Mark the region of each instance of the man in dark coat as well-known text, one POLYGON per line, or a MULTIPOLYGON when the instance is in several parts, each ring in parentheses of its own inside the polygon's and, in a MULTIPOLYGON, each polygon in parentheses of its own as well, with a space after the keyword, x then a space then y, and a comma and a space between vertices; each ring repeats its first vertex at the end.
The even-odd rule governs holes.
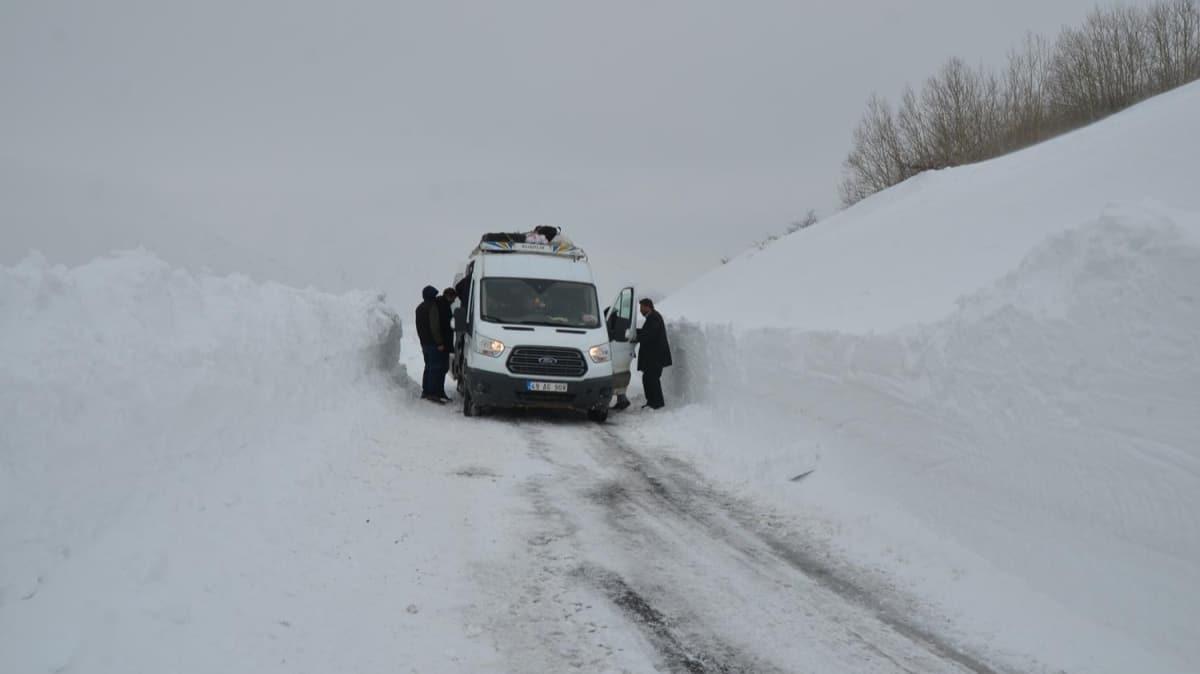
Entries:
MULTIPOLYGON (((468 273, 454 287, 456 299, 459 303, 459 310, 455 319, 455 332, 454 343, 456 351, 462 351, 466 341, 466 333, 467 312, 469 308, 472 283, 472 278, 470 274, 473 270, 473 264, 467 268, 468 273)), ((458 363, 463 363, 462 355, 460 352, 458 363)))
POLYGON ((465 307, 469 304, 471 284, 471 277, 468 275, 461 279, 456 285, 454 289, 456 298, 461 299, 462 306, 465 307))
MULTIPOLYGON (((453 322, 453 305, 458 297, 454 288, 449 287, 443 290, 442 295, 436 298, 442 332, 447 341, 445 354, 446 360, 447 372, 453 371, 453 355, 457 348, 457 342, 453 322)), ((448 402, 449 398, 444 392, 444 377, 441 381, 442 385, 437 391, 441 400, 448 402)))
POLYGON ((422 384, 422 399, 440 403, 449 399, 444 390, 445 375, 448 371, 449 360, 448 356, 452 337, 447 327, 443 324, 442 313, 436 287, 426 286, 422 293, 423 300, 415 312, 415 323, 422 348, 425 365, 422 384))
POLYGON ((454 342, 453 336, 452 317, 453 313, 452 306, 457 298, 457 294, 454 288, 446 288, 441 295, 437 299, 442 329, 442 334, 447 336, 447 353, 452 353, 454 350, 453 346, 454 342))
POLYGON ((663 368, 673 365, 663 317, 656 311, 652 300, 643 298, 639 303, 640 312, 644 318, 643 327, 636 332, 639 345, 638 362, 638 370, 643 373, 643 383, 647 399, 646 408, 659 409, 665 405, 661 383, 663 368))

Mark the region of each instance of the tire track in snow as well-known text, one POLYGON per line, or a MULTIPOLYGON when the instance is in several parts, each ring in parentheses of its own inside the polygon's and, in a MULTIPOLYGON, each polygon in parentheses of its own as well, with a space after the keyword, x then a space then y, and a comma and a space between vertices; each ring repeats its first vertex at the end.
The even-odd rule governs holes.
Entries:
MULTIPOLYGON (((771 563, 761 555, 764 547, 777 560, 852 605, 862 609, 883 625, 947 663, 974 674, 1007 674, 1006 670, 999 669, 892 608, 874 592, 857 584, 849 574, 818 556, 785 541, 773 532, 764 530, 738 500, 723 495, 708 485, 701 475, 686 462, 672 459, 670 471, 657 470, 646 457, 635 450, 609 426, 599 429, 602 448, 621 462, 643 487, 641 492, 661 502, 663 509, 694 522, 714 537, 723 540, 757 564, 771 563), (738 526, 736 533, 729 525, 730 521, 738 526)), ((863 644, 904 671, 925 671, 911 669, 898 658, 882 648, 868 635, 846 628, 863 644)))
MULTIPOLYGON (((637 589, 625 576, 590 559, 586 547, 579 539, 580 527, 568 513, 579 511, 552 486, 565 483, 586 486, 585 493, 573 495, 595 505, 620 496, 613 494, 605 495, 605 486, 595 487, 595 480, 599 477, 593 470, 562 460, 563 447, 547 439, 542 431, 559 426, 554 421, 546 425, 520 423, 531 449, 538 457, 554 466, 559 473, 553 477, 541 476, 529 480, 525 489, 547 531, 532 536, 529 542, 543 571, 556 565, 562 570, 561 575, 574 584, 595 592, 609 601, 626 621, 635 627, 655 654, 661 668, 666 671, 688 674, 735 674, 755 672, 766 674, 783 671, 757 658, 744 658, 737 651, 689 620, 668 612, 655 605, 650 592, 637 589)), ((533 591, 542 603, 547 596, 546 578, 542 576, 541 583, 533 591)), ((565 649, 561 643, 545 643, 546 647, 560 652, 565 649)), ((590 650, 587 645, 566 649, 572 653, 590 650)), ((610 646, 599 644, 611 654, 610 646)), ((571 665, 576 666, 577 658, 572 657, 571 665)))
POLYGON ((522 582, 506 592, 521 605, 500 628, 501 640, 521 644, 507 649, 517 670, 574 668, 586 671, 752 672, 955 673, 999 674, 1003 671, 918 623, 903 594, 889 588, 877 589, 871 579, 764 523, 762 514, 749 503, 715 489, 687 462, 634 449, 635 444, 610 427, 595 429, 562 419, 539 417, 515 422, 533 457, 545 463, 547 470, 530 476, 523 488, 533 507, 521 534, 526 540, 525 561, 515 562, 522 582))
MULTIPOLYGON (((597 586, 643 633, 654 647, 670 670, 694 674, 746 672, 763 670, 751 669, 743 664, 731 664, 719 658, 710 652, 696 652, 680 639, 672 627, 673 620, 654 607, 648 600, 630 586, 620 575, 605 569, 584 566, 577 570, 578 574, 597 586)), ((730 651, 724 656, 734 661, 737 656, 730 651)))

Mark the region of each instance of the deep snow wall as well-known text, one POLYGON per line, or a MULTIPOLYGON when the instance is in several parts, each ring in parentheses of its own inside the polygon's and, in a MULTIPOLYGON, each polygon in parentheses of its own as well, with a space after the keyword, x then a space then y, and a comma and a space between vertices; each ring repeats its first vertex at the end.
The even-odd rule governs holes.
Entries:
POLYGON ((697 455, 719 469, 770 492, 779 481, 817 467, 784 498, 824 512, 853 558, 866 559, 875 545, 879 566, 962 610, 958 621, 1011 642, 1000 649, 1041 653, 1051 671, 1200 671, 1200 360, 1200 193, 1198 180, 1200 83, 1193 83, 1051 141, 980 164, 924 173, 771 245, 736 258, 661 303, 684 366, 669 370, 666 383, 679 399, 699 403, 679 413, 697 455), (709 436, 689 429, 711 416, 720 422, 709 436), (1037 619, 1021 608, 1050 598, 1037 619))
POLYGON ((712 459, 747 481, 787 479, 780 465, 796 471, 810 467, 890 507, 894 506, 1079 616, 1115 629, 1184 670, 1200 661, 1196 606, 1200 604, 1200 309, 1200 216, 1143 205, 1114 206, 1098 219, 1050 238, 1030 252, 1019 266, 984 289, 964 297, 946 319, 909 330, 863 335, 782 328, 739 330, 727 325, 676 322, 671 329, 679 366, 666 371, 665 384, 680 402, 699 404, 726 435, 744 443, 730 458, 731 443, 711 445, 712 459))
POLYGON ((282 570, 257 568, 273 558, 260 550, 281 536, 271 515, 300 509, 312 466, 334 461, 357 407, 384 408, 400 342, 399 319, 379 296, 360 293, 337 295, 175 269, 145 251, 132 251, 71 268, 50 265, 37 254, 0 272, 0 652, 5 671, 61 671, 74 666, 90 671, 205 671, 248 647, 222 630, 254 629, 271 602, 254 603, 253 594, 282 570))

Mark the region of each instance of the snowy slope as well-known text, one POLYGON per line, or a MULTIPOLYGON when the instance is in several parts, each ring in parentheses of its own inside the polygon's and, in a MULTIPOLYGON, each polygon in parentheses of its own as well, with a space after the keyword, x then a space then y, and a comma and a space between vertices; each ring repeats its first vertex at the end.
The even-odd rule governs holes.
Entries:
POLYGON ((1194 84, 1153 99, 1099 123, 1035 147, 981 164, 922 174, 763 250, 750 252, 687 286, 670 299, 674 317, 731 322, 741 327, 790 325, 805 329, 863 332, 938 320, 950 313, 961 296, 986 286, 1015 268, 1034 246, 1054 234, 1097 218, 1107 203, 1155 201, 1190 212, 1200 210, 1199 135, 1195 131, 1200 102, 1200 85, 1194 84))
POLYGON ((664 302, 682 361, 670 374, 674 397, 698 404, 675 413, 666 428, 645 425, 648 438, 691 437, 683 443, 715 473, 817 518, 833 543, 858 560, 872 560, 918 593, 961 613, 960 628, 991 636, 994 648, 1035 654, 1046 665, 1071 671, 1197 671, 1200 667, 1200 416, 1200 180, 1195 157, 1200 157, 1200 84, 1165 95, 1079 132, 992 162, 922 176, 879 194, 813 228, 731 262, 664 302), (796 484, 785 479, 815 466, 816 472, 796 484))

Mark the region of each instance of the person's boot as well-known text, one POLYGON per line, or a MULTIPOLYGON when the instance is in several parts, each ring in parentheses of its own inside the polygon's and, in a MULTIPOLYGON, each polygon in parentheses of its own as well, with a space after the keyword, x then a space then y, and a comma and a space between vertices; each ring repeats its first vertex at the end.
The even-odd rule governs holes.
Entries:
POLYGON ((613 405, 611 409, 616 411, 620 411, 630 407, 631 404, 628 398, 624 395, 617 395, 617 402, 613 405))

